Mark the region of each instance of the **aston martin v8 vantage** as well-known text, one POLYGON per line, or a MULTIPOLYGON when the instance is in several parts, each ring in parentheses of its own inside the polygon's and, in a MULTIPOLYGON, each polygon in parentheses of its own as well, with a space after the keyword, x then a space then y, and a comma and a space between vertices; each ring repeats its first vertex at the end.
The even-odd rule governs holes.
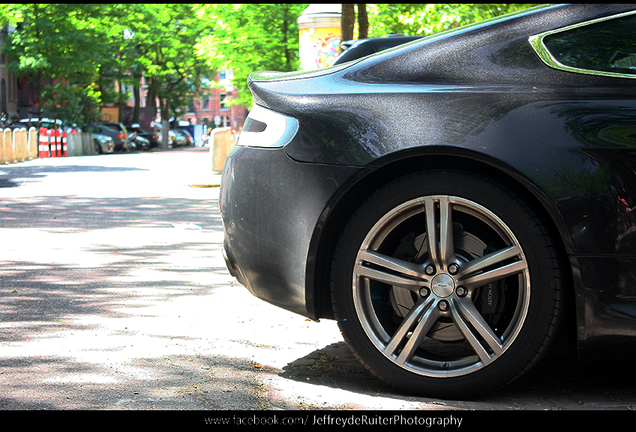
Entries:
POLYGON ((225 237, 225 254, 229 271, 258 298, 313 319, 335 319, 352 351, 373 374, 404 392, 443 398, 473 398, 508 384, 539 362, 559 333, 572 331, 580 357, 587 359, 633 356, 636 343, 636 6, 577 4, 541 7, 438 34, 344 64, 307 73, 254 72, 248 82, 255 100, 237 146, 229 155, 223 171, 220 201, 225 237))

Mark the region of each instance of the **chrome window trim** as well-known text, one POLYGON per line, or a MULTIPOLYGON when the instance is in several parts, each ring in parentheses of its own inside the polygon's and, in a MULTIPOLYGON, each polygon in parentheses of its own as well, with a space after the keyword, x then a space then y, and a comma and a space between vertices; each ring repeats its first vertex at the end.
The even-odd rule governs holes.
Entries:
POLYGON ((555 69, 564 71, 598 76, 636 79, 636 75, 602 71, 578 68, 562 64, 550 53, 544 43, 544 38, 551 35, 594 24, 631 15, 636 14, 636 10, 622 13, 585 22, 579 23, 555 30, 549 31, 529 37, 529 42, 541 60, 548 66, 555 69))

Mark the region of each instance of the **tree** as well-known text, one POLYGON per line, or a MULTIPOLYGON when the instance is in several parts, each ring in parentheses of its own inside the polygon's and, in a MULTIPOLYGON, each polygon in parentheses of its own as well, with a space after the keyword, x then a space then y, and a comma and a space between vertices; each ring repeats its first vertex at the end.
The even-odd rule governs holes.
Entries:
POLYGON ((53 118, 62 119, 69 124, 82 129, 92 123, 99 121, 101 116, 101 105, 98 97, 94 94, 95 89, 91 86, 65 85, 59 84, 48 86, 44 89, 42 96, 48 103, 47 111, 53 118))
POLYGON ((162 147, 168 147, 168 137, 169 121, 171 113, 177 113, 182 106, 187 105, 192 94, 200 88, 202 81, 210 72, 206 59, 198 49, 199 41, 211 32, 211 28, 201 16, 200 6, 177 3, 175 4, 147 4, 129 6, 141 17, 128 23, 130 32, 129 45, 134 47, 133 53, 137 67, 136 74, 142 72, 149 82, 149 103, 153 105, 155 98, 159 98, 163 128, 162 147))
POLYGON ((367 4, 357 4, 359 33, 358 39, 365 39, 368 37, 369 25, 367 8, 367 4))
MULTIPOLYGON (((13 23, 18 29, 6 37, 3 50, 8 59, 8 68, 19 77, 34 77, 39 85, 43 78, 61 80, 70 85, 79 84, 87 92, 62 91, 60 87, 38 88, 39 113, 46 98, 51 108, 70 116, 69 111, 56 109, 61 97, 65 102, 64 106, 72 106, 68 97, 79 97, 78 104, 86 97, 96 98, 100 103, 122 103, 129 95, 124 93, 122 84, 132 84, 138 91, 141 76, 146 76, 150 84, 149 105, 154 106, 156 97, 162 101, 162 118, 166 120, 183 105, 200 84, 201 78, 209 71, 206 62, 197 47, 200 39, 210 33, 211 29, 200 17, 200 5, 178 4, 14 4, 0 5, 0 20, 2 24, 13 23)), ((139 96, 136 90, 138 107, 139 96)))
POLYGON ((212 34, 202 39, 199 48, 201 53, 206 56, 209 67, 213 69, 231 69, 233 73, 232 84, 239 90, 237 98, 227 103, 251 105, 252 98, 247 86, 247 77, 254 70, 295 71, 299 66, 299 48, 297 19, 308 4, 207 4, 202 8, 201 19, 215 30, 212 34))
POLYGON ((352 40, 354 37, 355 13, 355 4, 342 4, 341 11, 341 41, 345 41, 352 40))
MULTIPOLYGON (((101 55, 101 59, 96 72, 96 82, 103 104, 124 104, 130 95, 124 92, 123 88, 124 84, 137 84, 136 77, 131 71, 137 71, 137 57, 128 27, 129 23, 134 21, 139 9, 136 5, 120 4, 97 4, 95 8, 96 13, 89 17, 85 17, 87 24, 97 32, 99 39, 99 46, 106 51, 101 55)), ((122 121, 121 112, 118 121, 122 121)))
POLYGON ((43 78, 54 80, 64 79, 69 84, 92 82, 95 69, 102 58, 97 41, 97 31, 86 24, 85 18, 95 15, 95 5, 47 4, 5 4, 0 7, 0 21, 4 24, 17 24, 18 30, 6 36, 2 49, 7 58, 7 68, 18 76, 35 79, 37 86, 38 114, 41 116, 44 101, 41 96, 44 89, 42 85, 43 78))
POLYGON ((454 28, 471 23, 499 16, 508 13, 528 8, 535 5, 529 4, 378 4, 369 6, 369 33, 374 37, 384 37, 392 33, 398 33, 409 36, 426 35, 454 28))
POLYGON ((341 13, 341 40, 345 41, 354 39, 354 29, 356 21, 356 10, 357 8, 358 39, 366 39, 368 36, 369 24, 366 4, 342 4, 341 13))
POLYGON ((535 5, 529 4, 390 4, 342 4, 341 23, 342 41, 350 40, 356 37, 355 25, 357 21, 357 39, 364 39, 368 37, 385 37, 392 33, 402 34, 407 36, 426 35, 454 28, 471 23, 499 16, 508 13, 524 9, 535 5))

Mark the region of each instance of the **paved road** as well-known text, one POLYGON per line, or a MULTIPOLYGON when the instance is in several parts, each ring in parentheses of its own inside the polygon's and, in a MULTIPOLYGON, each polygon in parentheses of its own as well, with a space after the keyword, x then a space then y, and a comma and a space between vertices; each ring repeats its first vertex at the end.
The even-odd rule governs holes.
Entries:
POLYGON ((218 175, 212 173, 208 150, 187 148, 172 151, 38 160, 0 166, 0 410, 248 410, 422 410, 426 411, 473 410, 633 410, 636 406, 636 370, 633 363, 601 363, 580 365, 568 352, 554 356, 505 390, 478 401, 455 401, 411 397, 394 392, 369 375, 348 352, 333 321, 313 322, 256 300, 229 276, 221 255, 222 230, 218 209, 218 175))

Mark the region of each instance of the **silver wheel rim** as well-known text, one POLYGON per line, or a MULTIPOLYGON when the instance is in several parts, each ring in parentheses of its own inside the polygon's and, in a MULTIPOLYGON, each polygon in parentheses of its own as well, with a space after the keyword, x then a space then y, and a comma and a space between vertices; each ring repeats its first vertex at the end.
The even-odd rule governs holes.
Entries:
POLYGON ((530 294, 530 280, 526 258, 514 233, 497 215, 475 202, 454 196, 428 196, 409 201, 391 210, 374 225, 365 238, 357 255, 353 273, 353 299, 358 318, 368 338, 382 354, 396 365, 419 375, 434 377, 454 377, 475 372, 500 358, 517 337, 526 319, 530 294), (400 256, 402 249, 410 251, 408 257, 400 256), (492 307, 496 297, 496 310, 492 307))

